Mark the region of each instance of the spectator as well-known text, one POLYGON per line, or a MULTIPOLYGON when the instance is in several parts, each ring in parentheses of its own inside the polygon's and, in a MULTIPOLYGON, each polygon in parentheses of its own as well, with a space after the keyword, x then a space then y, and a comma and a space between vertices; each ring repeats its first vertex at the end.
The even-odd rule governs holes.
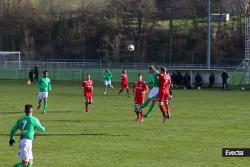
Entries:
POLYGON ((33 82, 34 78, 33 77, 34 72, 32 68, 29 72, 29 78, 30 82, 33 82))
POLYGON ((179 71, 176 76, 177 87, 180 88, 178 87, 182 87, 183 79, 183 77, 181 73, 179 71))
POLYGON ((184 89, 187 89, 191 87, 190 84, 190 82, 191 78, 187 72, 186 72, 183 78, 183 83, 184 89))
POLYGON ((202 78, 198 72, 197 71, 195 78, 195 85, 198 90, 200 90, 202 87, 203 81, 202 83, 202 78))
POLYGON ((173 72, 171 76, 173 87, 177 87, 176 74, 174 73, 173 72))
POLYGON ((38 64, 35 64, 34 70, 35 78, 33 78, 37 81, 38 81, 39 73, 39 69, 38 64))
POLYGON ((213 73, 211 73, 209 77, 209 88, 212 88, 214 84, 215 80, 215 77, 213 73))
POLYGON ((222 81, 222 87, 224 91, 227 91, 228 89, 228 79, 229 77, 226 71, 223 71, 222 75, 221 73, 222 81))

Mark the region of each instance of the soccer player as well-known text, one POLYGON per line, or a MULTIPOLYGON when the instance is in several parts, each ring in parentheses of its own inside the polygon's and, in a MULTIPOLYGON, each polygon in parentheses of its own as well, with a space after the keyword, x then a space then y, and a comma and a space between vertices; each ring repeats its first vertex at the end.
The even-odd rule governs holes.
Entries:
POLYGON ((112 86, 112 75, 111 71, 107 68, 103 76, 104 80, 104 94, 107 94, 107 88, 108 86, 113 89, 115 88, 112 86))
POLYGON ((11 147, 15 143, 14 136, 17 130, 20 130, 21 134, 20 137, 19 148, 19 152, 18 154, 22 160, 22 162, 21 164, 17 164, 14 166, 25 167, 32 167, 33 161, 32 145, 32 141, 34 137, 35 129, 37 129, 42 132, 45 132, 45 128, 39 121, 36 117, 32 116, 33 110, 33 106, 30 104, 26 104, 25 107, 25 116, 19 119, 12 128, 10 133, 10 137, 9 144, 11 147))
POLYGON ((171 84, 171 78, 167 71, 166 67, 162 67, 160 68, 160 72, 156 70, 154 66, 151 66, 152 70, 155 72, 159 79, 159 88, 158 99, 159 107, 162 113, 163 117, 163 122, 170 118, 169 109, 169 100, 171 96, 169 91, 171 84))
POLYGON ((88 105, 92 104, 93 100, 93 89, 94 83, 91 79, 91 77, 89 73, 87 76, 87 80, 83 81, 82 80, 81 86, 84 91, 84 95, 86 99, 85 106, 85 111, 88 112, 88 105))
POLYGON ((43 114, 46 114, 47 106, 48 106, 47 102, 48 96, 48 92, 52 91, 51 90, 51 82, 49 78, 48 77, 48 71, 43 71, 43 77, 39 79, 38 83, 39 85, 39 93, 38 98, 39 98, 37 110, 39 111, 41 106, 42 101, 44 101, 43 114))
POLYGON ((139 111, 135 110, 142 104, 143 104, 145 98, 145 94, 148 90, 148 86, 147 85, 142 79, 142 76, 139 72, 138 76, 138 80, 135 82, 134 83, 133 91, 135 96, 134 99, 135 111, 137 118, 136 116, 136 121, 139 122, 143 122, 143 109, 139 111))
POLYGON ((122 71, 121 80, 121 88, 118 94, 119 95, 122 93, 125 88, 127 92, 128 97, 129 95, 129 90, 128 79, 127 72, 125 69, 122 71))
POLYGON ((151 104, 149 108, 148 112, 147 112, 143 115, 146 119, 147 117, 153 110, 155 106, 156 102, 158 98, 159 87, 158 86, 158 79, 157 75, 153 72, 151 65, 148 69, 149 73, 149 82, 146 84, 150 85, 154 86, 153 87, 150 92, 148 97, 142 105, 137 108, 137 111, 139 111, 143 109, 144 108, 149 105, 150 101, 151 103, 151 104))

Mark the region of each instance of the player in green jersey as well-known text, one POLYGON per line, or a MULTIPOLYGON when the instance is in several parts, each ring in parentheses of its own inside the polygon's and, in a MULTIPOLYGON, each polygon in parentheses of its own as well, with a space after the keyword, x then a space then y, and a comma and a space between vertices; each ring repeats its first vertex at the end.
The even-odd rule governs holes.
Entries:
POLYGON ((104 81, 104 94, 108 93, 107 92, 107 88, 108 86, 113 89, 115 88, 112 86, 112 79, 113 75, 112 77, 112 72, 107 68, 105 72, 104 73, 103 77, 104 81))
POLYGON ((51 82, 49 78, 48 77, 48 71, 44 71, 43 73, 43 77, 39 79, 38 83, 39 85, 39 90, 38 101, 38 105, 37 109, 39 112, 41 105, 42 101, 44 101, 43 114, 45 114, 47 109, 48 103, 47 105, 48 93, 49 92, 51 91, 51 82))
POLYGON ((20 132, 19 152, 18 154, 22 160, 22 163, 14 165, 16 166, 14 167, 32 167, 33 161, 32 145, 32 141, 34 137, 35 131, 35 129, 37 129, 42 132, 45 132, 45 128, 39 121, 36 117, 32 116, 33 111, 33 107, 31 104, 27 104, 26 106, 25 104, 25 116, 24 116, 18 120, 12 128, 10 133, 10 137, 9 144, 11 147, 15 143, 14 136, 17 130, 20 130, 21 134, 20 132))
POLYGON ((146 100, 142 105, 137 108, 137 111, 141 111, 144 108, 148 106, 151 101, 151 106, 150 104, 149 108, 148 112, 147 112, 143 115, 146 119, 147 117, 153 110, 155 106, 156 102, 158 99, 158 94, 159 90, 158 83, 158 78, 157 76, 153 71, 151 67, 148 68, 149 74, 149 82, 147 84, 153 87, 150 92, 147 99, 146 100))

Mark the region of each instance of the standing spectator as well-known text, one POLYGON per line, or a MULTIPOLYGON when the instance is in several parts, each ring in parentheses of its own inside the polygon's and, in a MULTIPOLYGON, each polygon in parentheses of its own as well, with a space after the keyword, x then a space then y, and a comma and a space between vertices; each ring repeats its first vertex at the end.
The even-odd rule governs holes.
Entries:
POLYGON ((32 82, 33 82, 34 78, 33 77, 34 72, 32 68, 29 72, 29 81, 32 82))
POLYGON ((222 74, 221 73, 222 81, 222 87, 224 91, 227 91, 228 89, 228 79, 229 77, 226 71, 224 70, 222 74))
POLYGON ((173 87, 175 87, 176 89, 177 85, 177 79, 176 81, 177 75, 174 73, 171 74, 171 75, 173 87))
POLYGON ((34 71, 35 77, 33 78, 37 81, 38 81, 39 73, 39 69, 38 64, 35 64, 34 71))
POLYGON ((212 72, 209 77, 209 88, 213 87, 215 80, 214 74, 212 72))
POLYGON ((195 85, 198 90, 200 90, 202 86, 203 82, 202 83, 202 78, 198 72, 197 71, 195 78, 195 85))
POLYGON ((177 79, 177 86, 178 88, 182 87, 183 80, 183 76, 182 75, 180 72, 177 72, 176 81, 177 79))
POLYGON ((184 89, 186 89, 190 88, 190 82, 191 78, 187 72, 186 72, 183 78, 183 83, 184 89))

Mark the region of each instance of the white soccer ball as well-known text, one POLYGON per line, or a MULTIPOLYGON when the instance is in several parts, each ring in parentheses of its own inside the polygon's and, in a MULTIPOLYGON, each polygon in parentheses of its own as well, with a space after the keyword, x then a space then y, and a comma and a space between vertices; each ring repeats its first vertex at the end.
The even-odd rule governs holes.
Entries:
POLYGON ((128 49, 127 47, 128 51, 130 51, 131 52, 135 50, 135 48, 133 44, 128 45, 128 49))

